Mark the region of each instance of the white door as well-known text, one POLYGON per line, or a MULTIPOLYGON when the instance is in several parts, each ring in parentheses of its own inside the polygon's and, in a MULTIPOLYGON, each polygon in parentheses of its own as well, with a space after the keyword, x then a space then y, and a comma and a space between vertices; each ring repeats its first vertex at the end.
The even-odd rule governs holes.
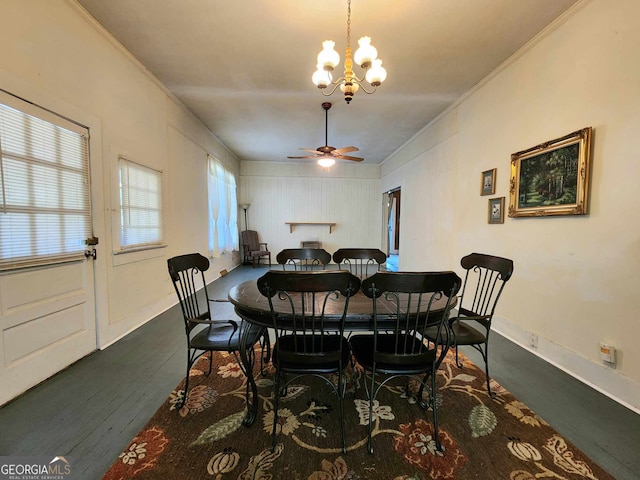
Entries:
POLYGON ((4 403, 96 349, 95 317, 92 261, 85 260, 18 273, 1 274, 0 279, 0 322, 2 329, 1 351, 3 360, 0 372, 0 404, 4 403))
POLYGON ((83 245, 91 233, 90 187, 88 169, 88 130, 51 113, 0 92, 0 250, 0 405, 8 401, 96 349, 96 334, 93 257, 85 258, 85 251, 92 251, 93 247, 83 245))

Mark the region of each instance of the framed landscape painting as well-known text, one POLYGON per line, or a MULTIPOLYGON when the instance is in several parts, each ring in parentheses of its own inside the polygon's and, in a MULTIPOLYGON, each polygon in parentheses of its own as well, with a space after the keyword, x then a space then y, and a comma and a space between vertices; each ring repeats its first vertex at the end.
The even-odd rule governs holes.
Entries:
POLYGON ((590 151, 592 128, 587 127, 562 137, 513 154, 511 158, 510 202, 508 217, 550 216, 555 215, 583 215, 588 213, 588 197, 590 170, 590 151))

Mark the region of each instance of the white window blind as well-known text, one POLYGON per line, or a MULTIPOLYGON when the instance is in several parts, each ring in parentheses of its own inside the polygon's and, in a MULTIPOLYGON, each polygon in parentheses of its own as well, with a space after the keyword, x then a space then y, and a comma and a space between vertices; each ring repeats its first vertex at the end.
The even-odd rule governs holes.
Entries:
POLYGON ((87 129, 45 110, 4 93, 0 91, 0 270, 79 259, 83 257, 86 239, 92 234, 89 176, 88 136, 87 129))
POLYGON ((120 221, 121 245, 123 249, 161 244, 163 239, 162 202, 162 172, 133 162, 123 157, 119 157, 120 210, 120 221))
POLYGON ((221 252, 239 250, 239 243, 237 221, 237 199, 235 175, 224 167, 216 158, 208 155, 208 185, 209 207, 209 253, 216 258, 221 252))

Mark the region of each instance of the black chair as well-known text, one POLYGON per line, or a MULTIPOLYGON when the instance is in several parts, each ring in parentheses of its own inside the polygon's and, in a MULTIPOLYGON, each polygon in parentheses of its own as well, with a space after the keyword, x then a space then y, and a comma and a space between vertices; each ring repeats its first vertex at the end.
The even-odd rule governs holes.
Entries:
POLYGON ((260 259, 267 257, 268 259, 269 267, 271 267, 271 253, 268 249, 267 243, 259 241, 258 232, 253 230, 246 230, 241 232, 241 238, 244 255, 244 263, 251 262, 253 267, 260 263, 260 259))
POLYGON ((333 253, 333 261, 338 264, 340 269, 346 269, 355 275, 363 279, 380 270, 380 265, 384 264, 387 259, 387 255, 379 249, 367 248, 342 248, 333 253))
POLYGON ((241 320, 213 320, 210 306, 211 302, 225 302, 229 300, 215 300, 209 298, 204 273, 210 266, 210 260, 198 253, 192 253, 171 258, 167 260, 169 273, 178 297, 184 320, 187 340, 187 370, 185 382, 184 395, 178 407, 182 409, 187 399, 189 383, 189 373, 196 360, 206 353, 210 352, 209 370, 207 375, 211 374, 213 351, 224 351, 233 353, 240 367, 244 371, 243 366, 238 357, 241 335, 247 335, 246 345, 248 358, 253 359, 254 345, 263 337, 263 351, 267 351, 266 358, 261 356, 261 361, 268 359, 270 346, 267 340, 266 329, 254 326, 241 320), (203 288, 203 293, 198 294, 199 288, 203 288), (198 326, 204 326, 197 330, 198 326))
POLYGON ((285 249, 278 253, 276 257, 277 263, 282 265, 284 270, 291 269, 295 271, 303 271, 324 270, 326 266, 331 260, 331 255, 325 250, 321 248, 296 248, 292 249, 285 249))
MULTIPOLYGON (((458 355, 458 346, 463 345, 469 345, 479 351, 485 363, 485 369, 488 393, 491 394, 488 360, 488 343, 492 319, 499 299, 506 283, 511 277, 514 268, 512 260, 500 257, 477 253, 473 253, 461 258, 461 265, 466 271, 462 292, 460 296, 457 311, 449 321, 452 334, 451 342, 455 349, 457 367, 462 368, 458 355)), ((430 329, 425 333, 431 340, 436 341, 436 330, 430 329)))
MULTIPOLYGON (((381 388, 394 378, 402 376, 407 377, 422 375, 417 398, 419 405, 426 410, 430 405, 433 412, 434 439, 437 450, 442 451, 438 430, 436 398, 436 370, 446 353, 444 348, 438 355, 438 343, 428 342, 423 333, 426 327, 434 324, 439 342, 445 343, 448 334, 446 323, 452 298, 457 294, 462 280, 453 272, 420 273, 416 272, 379 272, 362 281, 362 290, 373 302, 374 335, 356 334, 350 338, 351 349, 356 360, 370 375, 370 384, 365 380, 369 405, 368 446, 369 453, 373 453, 372 432, 373 404, 381 388), (390 312, 388 307, 379 312, 377 305, 383 299, 394 306, 390 312), (429 403, 423 400, 423 392, 430 377, 429 403), (432 310, 433 302, 445 299, 444 305, 440 301, 438 310, 432 310), (380 374, 387 376, 376 385, 376 376, 380 374)), ((405 389, 409 393, 408 383, 405 389)))
POLYGON ((310 375, 321 378, 332 387, 338 398, 342 446, 342 452, 346 453, 344 429, 343 401, 345 386, 343 379, 343 371, 349 363, 350 353, 348 341, 344 337, 344 324, 350 298, 360 289, 360 280, 348 272, 335 270, 309 272, 279 271, 271 270, 257 281, 259 291, 268 298, 276 339, 272 359, 275 370, 274 393, 274 416, 272 432, 272 451, 276 444, 276 430, 278 418, 279 398, 291 382, 303 375, 310 375), (327 378, 327 374, 337 374, 337 385, 327 378), (287 374, 295 375, 288 380, 281 377, 287 374))

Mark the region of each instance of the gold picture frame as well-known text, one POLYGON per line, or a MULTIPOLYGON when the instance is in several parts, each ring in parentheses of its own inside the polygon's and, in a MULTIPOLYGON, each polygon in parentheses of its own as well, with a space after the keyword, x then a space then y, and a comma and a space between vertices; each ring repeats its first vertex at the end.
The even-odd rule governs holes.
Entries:
POLYGON ((491 195, 495 194, 495 186, 496 174, 497 170, 495 167, 494 169, 483 171, 481 175, 481 196, 487 195, 491 195))
POLYGON ((572 133, 511 155, 510 203, 508 213, 509 217, 521 217, 567 215, 584 215, 588 213, 588 200, 590 173, 590 155, 592 127, 587 127, 572 133))
POLYGON ((488 200, 488 224, 500 224, 504 223, 505 196, 488 200))

